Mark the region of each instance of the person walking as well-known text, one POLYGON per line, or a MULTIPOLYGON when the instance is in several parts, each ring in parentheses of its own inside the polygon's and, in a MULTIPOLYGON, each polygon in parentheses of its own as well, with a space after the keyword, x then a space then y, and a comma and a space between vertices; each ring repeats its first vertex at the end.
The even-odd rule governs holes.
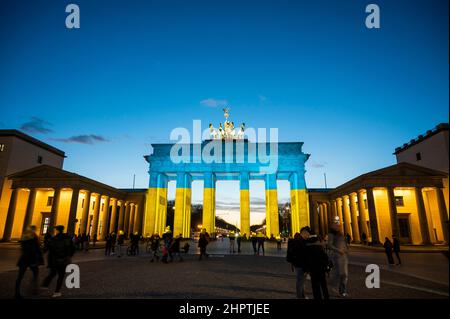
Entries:
POLYGON ((262 232, 258 232, 257 235, 257 241, 258 245, 257 250, 257 255, 260 255, 260 249, 262 249, 262 253, 264 257, 265 256, 265 252, 264 245, 265 239, 266 239, 264 234, 262 232))
POLYGON ((61 289, 65 274, 66 267, 71 263, 71 259, 75 251, 75 247, 74 246, 71 238, 67 234, 63 233, 65 226, 59 225, 55 227, 57 233, 51 240, 49 244, 50 264, 47 266, 51 269, 48 275, 44 280, 42 284, 43 288, 48 288, 53 278, 58 275, 56 287, 55 291, 52 297, 59 297, 62 295, 60 291, 61 289))
POLYGON ((181 246, 182 234, 179 234, 173 241, 170 248, 173 256, 176 257, 177 255, 180 262, 183 261, 180 250, 181 246))
POLYGON ((257 234, 253 232, 252 234, 251 232, 251 241, 254 253, 255 256, 257 253, 257 243, 258 239, 256 235, 257 234))
POLYGON ((168 227, 167 225, 165 232, 162 236, 163 244, 163 251, 162 262, 167 263, 168 263, 168 257, 170 262, 174 261, 173 260, 173 258, 172 253, 170 249, 173 239, 173 235, 169 225, 168 227))
POLYGON ((111 234, 111 251, 112 249, 111 255, 115 255, 117 239, 117 234, 113 231, 111 234))
POLYGON ((304 287, 306 274, 309 271, 308 266, 308 260, 307 241, 310 235, 309 227, 303 227, 300 232, 295 234, 293 239, 290 239, 288 242, 287 254, 286 258, 287 262, 291 264, 291 270, 296 273, 296 294, 297 298, 301 299, 305 299, 304 287))
POLYGON ((150 238, 150 245, 152 252, 152 257, 151 262, 154 262, 155 258, 158 262, 160 257, 160 255, 159 257, 160 249, 160 239, 161 239, 158 233, 154 233, 150 238))
POLYGON ((400 253, 400 243, 398 238, 394 234, 393 239, 393 251, 395 254, 397 261, 396 265, 401 265, 401 261, 399 253, 400 253))
POLYGON ((331 225, 330 230, 328 236, 328 242, 327 242, 329 253, 330 251, 330 257, 334 266, 334 270, 331 282, 337 288, 333 289, 336 290, 340 296, 344 298, 348 296, 347 286, 348 280, 348 248, 346 239, 342 233, 340 229, 339 220, 331 225))
POLYGON ((93 247, 95 248, 97 240, 99 239, 97 239, 97 235, 96 232, 93 236, 93 247))
POLYGON ((394 265, 393 250, 393 245, 389 238, 387 237, 385 237, 385 241, 383 245, 383 246, 385 250, 385 254, 386 254, 389 266, 390 266, 394 265))
POLYGON ((329 299, 329 296, 326 278, 327 269, 329 262, 328 257, 324 249, 324 243, 322 243, 319 237, 315 235, 311 235, 307 240, 308 254, 308 266, 309 272, 311 279, 311 283, 313 295, 314 299, 329 299))
POLYGON ((236 241, 237 245, 238 253, 241 253, 241 247, 242 237, 239 232, 238 234, 237 232, 236 237, 236 241))
POLYGON ((277 246, 277 250, 281 250, 282 241, 281 234, 278 234, 276 237, 277 246))
POLYGON ((235 251, 235 238, 236 236, 234 231, 231 231, 228 236, 229 238, 229 246, 230 254, 233 253, 234 255, 235 251))
POLYGON ((208 254, 206 253, 206 249, 210 239, 210 237, 205 228, 203 228, 200 234, 199 240, 198 242, 198 246, 200 249, 200 253, 199 260, 203 259, 202 258, 202 256, 208 257, 208 254))
POLYGON ((123 231, 121 229, 118 234, 117 241, 117 257, 122 257, 122 246, 124 245, 125 239, 125 235, 123 231))
POLYGON ((38 237, 36 233, 36 226, 30 226, 26 228, 26 229, 20 240, 21 254, 17 263, 19 270, 15 286, 15 299, 21 299, 23 298, 20 291, 21 283, 28 268, 32 271, 33 277, 32 281, 33 287, 33 293, 37 293, 37 283, 39 272, 39 266, 44 264, 42 253, 41 251, 38 237))
POLYGON ((111 234, 108 234, 105 239, 106 242, 105 247, 105 256, 109 256, 111 255, 112 245, 112 239, 111 234))

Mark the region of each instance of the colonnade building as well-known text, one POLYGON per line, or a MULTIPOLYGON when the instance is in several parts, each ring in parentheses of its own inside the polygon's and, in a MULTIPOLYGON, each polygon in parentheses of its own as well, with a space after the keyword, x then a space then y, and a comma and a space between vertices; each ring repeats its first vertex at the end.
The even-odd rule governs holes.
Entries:
POLYGON ((191 232, 191 186, 193 180, 202 180, 204 184, 203 197, 203 225, 210 233, 215 234, 215 212, 216 182, 222 180, 237 180, 240 186, 240 233, 250 234, 250 203, 249 180, 262 180, 265 184, 266 206, 266 236, 276 235, 280 232, 279 223, 277 180, 288 180, 290 185, 291 234, 299 231, 301 227, 309 225, 319 234, 326 234, 330 223, 339 219, 343 232, 351 237, 353 242, 360 243, 364 238, 373 243, 383 242, 385 237, 398 236, 404 244, 448 244, 448 169, 430 167, 429 156, 442 156, 436 148, 436 139, 444 140, 447 133, 447 168, 448 164, 448 125, 441 125, 395 150, 399 163, 357 177, 334 189, 307 189, 305 178, 305 164, 310 155, 302 152, 303 143, 277 143, 277 168, 268 172, 259 161, 257 147, 246 140, 238 141, 215 140, 181 146, 189 150, 182 163, 175 163, 170 156, 173 144, 153 144, 153 153, 144 157, 149 164, 149 187, 145 189, 119 189, 62 169, 65 156, 64 152, 16 130, 0 130, 0 238, 4 241, 19 239, 27 225, 36 225, 41 236, 53 225, 62 224, 71 234, 86 233, 101 240, 110 232, 121 230, 128 234, 135 232, 146 234, 165 231, 167 216, 167 193, 169 181, 176 181, 174 233, 189 237, 191 232), (220 163, 211 163, 200 156, 207 147, 214 150, 215 146, 232 149, 231 153, 222 153, 220 163), (411 149, 421 156, 407 156, 401 160, 401 153, 411 149), (434 146, 416 151, 424 141, 434 146), (254 147, 256 160, 252 161, 248 151, 254 147), (243 153, 235 152, 242 146, 243 153))

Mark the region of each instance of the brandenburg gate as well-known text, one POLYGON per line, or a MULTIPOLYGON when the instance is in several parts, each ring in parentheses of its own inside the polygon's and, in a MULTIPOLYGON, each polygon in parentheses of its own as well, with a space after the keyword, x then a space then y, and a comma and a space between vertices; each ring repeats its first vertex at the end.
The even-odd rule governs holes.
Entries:
POLYGON ((173 231, 174 235, 182 234, 183 238, 190 237, 191 229, 191 185, 193 180, 204 180, 202 225, 211 234, 215 233, 215 212, 216 182, 223 180, 240 182, 240 233, 248 236, 250 232, 250 202, 249 185, 251 180, 261 180, 265 182, 266 216, 266 233, 267 237, 279 235, 279 221, 277 187, 277 180, 288 180, 290 184, 291 210, 291 233, 298 232, 302 226, 310 225, 308 201, 305 179, 305 163, 310 156, 302 151, 302 142, 277 143, 271 142, 253 142, 243 137, 245 128, 243 123, 239 131, 234 129, 234 124, 228 121, 228 110, 224 108, 226 120, 217 130, 210 125, 212 139, 207 139, 198 143, 182 143, 152 144, 153 153, 144 157, 149 164, 149 185, 143 233, 163 233, 166 226, 168 181, 176 181, 174 227, 173 231))

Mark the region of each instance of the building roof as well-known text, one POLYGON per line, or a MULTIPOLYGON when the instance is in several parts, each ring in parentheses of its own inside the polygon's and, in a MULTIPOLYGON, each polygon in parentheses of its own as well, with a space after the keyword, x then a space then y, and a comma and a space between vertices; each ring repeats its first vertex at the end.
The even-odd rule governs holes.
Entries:
POLYGON ((401 147, 397 147, 395 150, 394 155, 396 155, 419 143, 443 131, 448 131, 449 129, 449 123, 441 123, 431 130, 428 130, 425 135, 420 135, 416 138, 411 140, 407 143, 403 144, 401 147))
POLYGON ((19 138, 27 142, 35 145, 46 150, 62 157, 66 157, 65 152, 54 147, 24 133, 18 130, 12 129, 3 129, 5 130, 0 130, 0 136, 11 136, 19 138))

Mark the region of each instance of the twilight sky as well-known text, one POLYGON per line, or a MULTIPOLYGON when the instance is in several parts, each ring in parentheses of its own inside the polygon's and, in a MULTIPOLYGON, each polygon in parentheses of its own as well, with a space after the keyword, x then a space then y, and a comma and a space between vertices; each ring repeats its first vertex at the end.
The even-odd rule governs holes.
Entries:
MULTIPOLYGON (((304 151, 311 154, 306 175, 308 187, 324 187, 323 174, 327 174, 328 187, 334 187, 363 173, 395 163, 394 149, 441 122, 448 122, 449 86, 448 43, 448 2, 439 0, 369 1, 300 0, 296 1, 239 1, 107 0, 39 1, 5 0, 0 2, 0 128, 16 128, 66 151, 65 169, 117 187, 131 187, 134 173, 138 189, 148 185, 147 165, 142 156, 151 152, 150 143, 168 142, 171 129, 178 127, 192 128, 192 120, 201 119, 205 129, 210 121, 217 124, 223 121, 222 106, 230 106, 232 121, 256 128, 278 127, 280 141, 304 141, 304 151), (365 5, 375 3, 381 7, 381 29, 366 29, 365 24, 365 5), (81 29, 65 29, 65 6, 70 3, 78 4, 81 11, 81 29)), ((218 186, 218 214, 234 224, 238 218, 238 183, 221 182, 218 186)), ((264 215, 263 183, 252 183, 252 223, 260 222, 264 215)), ((288 183, 280 183, 280 202, 288 198, 288 183)), ((201 201, 201 183, 194 183, 194 201, 201 201)), ((169 191, 173 198, 174 184, 169 191)))

